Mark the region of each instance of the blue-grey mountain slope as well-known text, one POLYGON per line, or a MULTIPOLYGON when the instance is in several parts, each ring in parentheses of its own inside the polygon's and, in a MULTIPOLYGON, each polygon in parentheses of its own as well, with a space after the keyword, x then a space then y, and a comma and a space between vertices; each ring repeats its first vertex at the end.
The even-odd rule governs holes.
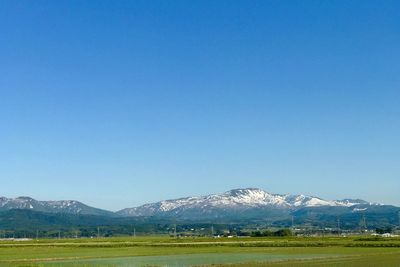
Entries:
POLYGON ((23 209, 42 212, 51 213, 81 214, 90 215, 114 216, 114 213, 112 212, 88 206, 80 202, 73 200, 49 201, 39 201, 29 197, 24 197, 10 198, 0 197, 0 211, 5 211, 15 209, 23 209))

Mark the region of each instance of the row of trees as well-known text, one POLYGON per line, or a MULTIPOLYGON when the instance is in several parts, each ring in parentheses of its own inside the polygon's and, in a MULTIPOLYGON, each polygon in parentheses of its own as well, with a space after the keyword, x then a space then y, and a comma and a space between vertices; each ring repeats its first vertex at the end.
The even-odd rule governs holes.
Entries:
POLYGON ((262 231, 253 231, 251 234, 252 237, 277 237, 292 236, 293 234, 291 230, 286 228, 284 229, 280 229, 276 231, 267 230, 260 232, 262 231))

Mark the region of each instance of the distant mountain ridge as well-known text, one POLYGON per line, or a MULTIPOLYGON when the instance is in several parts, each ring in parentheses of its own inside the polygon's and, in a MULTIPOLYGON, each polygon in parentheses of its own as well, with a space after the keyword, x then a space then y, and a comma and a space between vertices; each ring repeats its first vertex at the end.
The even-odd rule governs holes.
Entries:
POLYGON ((243 216, 243 218, 258 216, 275 216, 289 213, 303 208, 326 207, 344 207, 349 208, 354 207, 355 211, 365 210, 369 206, 377 204, 358 199, 330 200, 325 200, 318 197, 302 195, 291 195, 273 194, 257 188, 245 188, 243 189, 235 189, 219 194, 212 194, 204 196, 199 196, 160 201, 160 202, 146 204, 138 207, 128 208, 115 212, 109 211, 88 206, 78 201, 72 200, 48 201, 39 201, 29 197, 22 197, 12 198, 0 197, 0 211, 5 211, 15 209, 25 209, 35 211, 50 213, 56 213, 109 216, 132 217, 138 217, 142 216, 149 217, 172 217, 188 219, 194 219, 230 217, 238 217, 243 216))
POLYGON ((294 224, 300 227, 309 227, 318 229, 335 228, 340 217, 341 229, 360 229, 361 225, 365 228, 371 229, 379 227, 398 227, 400 207, 371 203, 360 199, 326 200, 313 196, 272 194, 257 188, 233 189, 224 193, 167 200, 113 212, 88 206, 78 201, 72 200, 50 201, 40 201, 27 197, 8 198, 0 197, 0 229, 6 229, 10 234, 15 232, 16 236, 24 236, 28 230, 34 235, 39 231, 48 232, 49 236, 55 237, 61 228, 74 233, 80 228, 83 236, 94 236, 98 231, 100 225, 108 234, 132 234, 132 224, 147 232, 157 229, 164 233, 168 232, 172 224, 188 225, 193 224, 203 227, 208 224, 224 225, 236 225, 240 227, 259 225, 263 227, 290 227, 294 224))

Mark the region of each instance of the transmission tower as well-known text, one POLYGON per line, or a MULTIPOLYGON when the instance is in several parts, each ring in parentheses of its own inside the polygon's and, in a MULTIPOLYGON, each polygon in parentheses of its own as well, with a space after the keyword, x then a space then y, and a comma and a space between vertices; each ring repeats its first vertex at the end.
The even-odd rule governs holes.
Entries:
POLYGON ((174 238, 177 238, 177 235, 176 224, 174 224, 174 238))
POLYGON ((360 231, 361 233, 365 232, 366 228, 367 230, 366 218, 365 214, 363 214, 360 220, 359 227, 360 225, 360 231))
POLYGON ((294 215, 293 217, 292 215, 291 220, 292 234, 294 234, 294 215))

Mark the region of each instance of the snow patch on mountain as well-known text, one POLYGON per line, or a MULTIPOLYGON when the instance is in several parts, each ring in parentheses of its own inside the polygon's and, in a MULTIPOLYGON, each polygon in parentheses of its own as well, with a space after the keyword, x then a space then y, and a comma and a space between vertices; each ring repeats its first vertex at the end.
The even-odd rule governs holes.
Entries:
POLYGON ((365 211, 369 208, 353 208, 352 212, 358 212, 365 211))

